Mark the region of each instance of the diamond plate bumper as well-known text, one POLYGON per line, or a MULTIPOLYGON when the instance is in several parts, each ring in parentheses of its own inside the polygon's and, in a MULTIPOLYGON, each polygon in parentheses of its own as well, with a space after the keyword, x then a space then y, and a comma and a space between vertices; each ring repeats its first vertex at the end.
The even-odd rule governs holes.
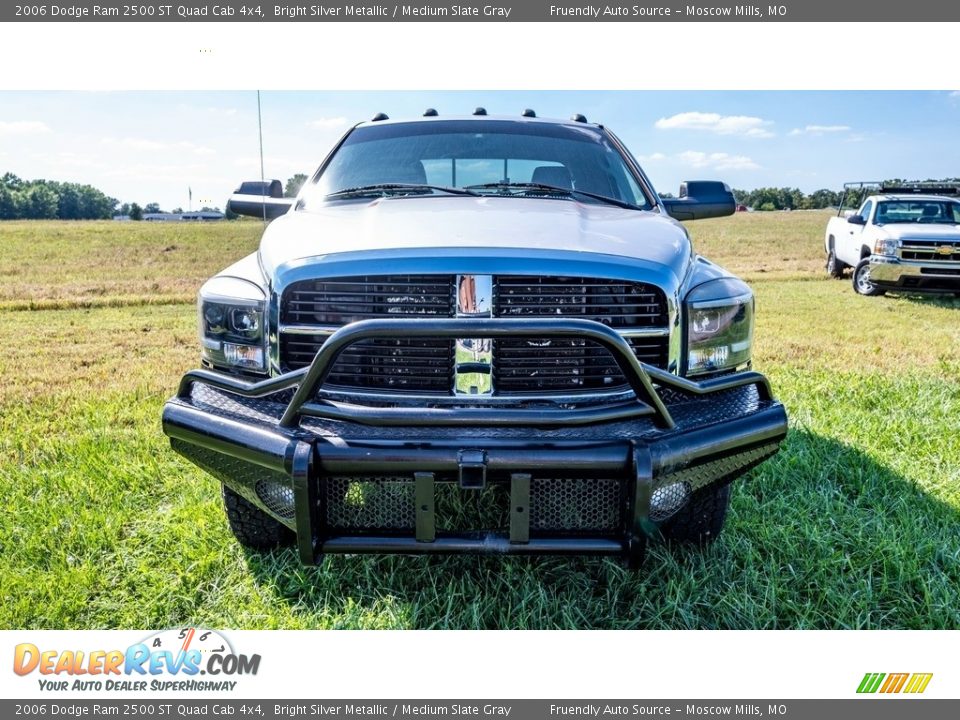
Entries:
POLYGON ((698 489, 731 481, 775 453, 788 428, 784 407, 773 399, 764 377, 751 371, 695 383, 638 362, 623 338, 600 323, 578 320, 428 320, 365 321, 346 326, 331 337, 309 368, 255 384, 203 370, 187 373, 177 395, 164 407, 163 426, 173 448, 296 532, 302 562, 313 565, 326 553, 381 553, 594 554, 637 556, 648 537, 658 537, 658 525, 673 516, 698 489), (552 407, 518 400, 503 406, 371 407, 322 400, 323 377, 342 347, 382 333, 480 337, 531 336, 587 336, 610 349, 631 385, 634 397, 614 402, 552 407))

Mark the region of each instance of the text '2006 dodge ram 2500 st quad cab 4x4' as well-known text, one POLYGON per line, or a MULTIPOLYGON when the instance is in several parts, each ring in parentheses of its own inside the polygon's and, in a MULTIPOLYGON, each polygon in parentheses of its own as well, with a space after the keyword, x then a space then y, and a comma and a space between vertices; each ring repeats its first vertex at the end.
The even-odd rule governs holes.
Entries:
POLYGON ((478 110, 473 116, 392 121, 381 115, 348 131, 295 200, 280 198, 279 182, 245 183, 231 199, 231 209, 270 219, 258 250, 205 283, 198 298, 203 368, 186 373, 162 420, 174 449, 222 481, 228 519, 237 538, 248 547, 267 548, 295 541, 307 565, 330 553, 486 553, 618 555, 634 566, 642 560, 647 538, 708 543, 724 525, 731 481, 775 453, 786 432, 786 415, 763 376, 750 370, 755 298, 744 283, 694 253, 687 232, 677 220, 732 214, 735 204, 728 187, 718 182, 685 182, 679 198, 662 199, 616 136, 578 115, 568 122, 545 121, 528 111, 520 118, 493 118, 478 110))

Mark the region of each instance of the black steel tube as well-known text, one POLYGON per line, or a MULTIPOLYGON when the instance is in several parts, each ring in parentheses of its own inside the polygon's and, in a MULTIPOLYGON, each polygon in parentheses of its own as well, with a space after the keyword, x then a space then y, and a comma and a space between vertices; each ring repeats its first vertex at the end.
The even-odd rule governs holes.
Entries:
POLYGON ((651 378, 662 384, 670 386, 692 394, 701 395, 752 385, 757 385, 761 399, 766 400, 773 400, 772 391, 767 378, 760 373, 752 371, 746 371, 700 381, 696 381, 678 376, 651 365, 642 364, 643 368, 651 378))
MULTIPOLYGON (((627 442, 604 444, 580 444, 541 446, 531 444, 521 447, 502 446, 496 442, 485 441, 477 444, 485 449, 487 472, 541 471, 550 470, 570 473, 585 472, 621 475, 630 466, 631 445, 627 442)), ((459 441, 446 447, 440 447, 434 442, 428 446, 418 445, 389 446, 365 444, 322 444, 318 446, 320 472, 330 475, 361 473, 399 472, 403 473, 420 471, 441 472, 456 472, 459 467, 459 453, 471 444, 459 441)))
POLYGON ((272 431, 261 426, 253 425, 217 415, 170 400, 165 406, 162 415, 162 425, 165 435, 280 472, 288 472, 288 460, 292 453, 296 441, 289 436, 272 431))
POLYGON ((358 554, 381 553, 420 554, 556 555, 619 555, 624 553, 624 545, 620 540, 597 538, 532 538, 526 543, 511 543, 508 536, 492 533, 478 537, 466 536, 438 537, 431 542, 418 542, 414 537, 391 537, 345 536, 329 538, 321 543, 321 552, 325 554, 358 554))
POLYGON ((182 376, 176 397, 184 398, 188 397, 193 383, 198 382, 244 397, 252 398, 261 397, 299 385, 303 377, 307 372, 307 367, 272 378, 259 381, 250 381, 209 370, 197 369, 189 371, 182 376))
POLYGON ((655 414, 655 408, 634 400, 614 404, 572 409, 552 408, 522 409, 454 407, 448 408, 374 407, 326 401, 305 404, 299 409, 300 415, 379 426, 421 427, 426 426, 492 426, 557 427, 585 425, 624 420, 655 414))
POLYGON ((778 404, 746 416, 682 433, 658 438, 651 444, 655 475, 695 464, 701 460, 718 458, 755 446, 781 440, 785 437, 787 430, 787 419, 785 409, 778 404))
POLYGON ((664 428, 673 428, 674 424, 670 413, 657 395, 647 374, 626 339, 616 331, 596 321, 565 318, 534 319, 530 318, 419 318, 415 321, 399 319, 379 319, 365 320, 345 325, 328 337, 318 352, 280 421, 282 427, 294 427, 298 425, 302 408, 310 402, 324 382, 341 351, 345 348, 362 340, 396 337, 438 337, 449 338, 468 337, 499 338, 523 336, 588 339, 608 349, 636 395, 638 403, 646 403, 654 409, 658 425, 664 428))

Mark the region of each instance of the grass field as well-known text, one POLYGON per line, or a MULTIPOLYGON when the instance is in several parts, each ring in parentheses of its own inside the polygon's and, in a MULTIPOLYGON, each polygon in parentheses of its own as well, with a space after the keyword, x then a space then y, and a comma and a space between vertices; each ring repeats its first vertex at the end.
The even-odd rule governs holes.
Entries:
POLYGON ((197 363, 193 298, 203 278, 255 248, 261 226, 254 222, 196 226, 101 223, 0 223, 0 487, 8 509, 0 518, 0 628, 155 628, 192 625, 248 628, 957 628, 960 619, 960 301, 941 298, 856 296, 847 282, 828 280, 822 270, 823 212, 744 214, 690 226, 699 250, 750 281, 758 297, 756 367, 767 374, 791 415, 791 431, 781 453, 736 485, 730 519, 721 540, 705 552, 653 547, 639 575, 604 560, 331 557, 322 568, 301 568, 293 550, 261 555, 245 553, 231 537, 221 510, 217 482, 171 452, 159 426, 159 411, 183 372, 197 363))

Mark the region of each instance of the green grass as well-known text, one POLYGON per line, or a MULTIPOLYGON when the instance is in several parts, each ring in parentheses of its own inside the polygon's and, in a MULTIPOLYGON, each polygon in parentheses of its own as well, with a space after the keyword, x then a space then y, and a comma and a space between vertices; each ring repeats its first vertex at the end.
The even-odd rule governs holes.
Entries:
POLYGON ((159 426, 159 410, 184 370, 196 364, 195 314, 190 302, 203 278, 255 246, 258 226, 230 224, 185 227, 78 223, 0 223, 0 438, 0 488, 9 510, 0 517, 0 628, 164 627, 186 624, 241 628, 951 628, 960 624, 960 300, 855 296, 848 282, 827 280, 821 270, 823 213, 748 214, 690 225, 699 251, 750 280, 758 297, 756 366, 767 374, 791 415, 791 431, 781 453, 737 483, 727 528, 719 541, 705 552, 653 546, 641 573, 629 574, 612 561, 584 559, 333 557, 320 568, 302 568, 293 550, 264 554, 245 553, 231 537, 221 510, 217 482, 171 452, 159 426), (102 260, 87 259, 83 247, 95 248, 102 260), (106 288, 102 295, 84 293, 93 286, 106 288))

